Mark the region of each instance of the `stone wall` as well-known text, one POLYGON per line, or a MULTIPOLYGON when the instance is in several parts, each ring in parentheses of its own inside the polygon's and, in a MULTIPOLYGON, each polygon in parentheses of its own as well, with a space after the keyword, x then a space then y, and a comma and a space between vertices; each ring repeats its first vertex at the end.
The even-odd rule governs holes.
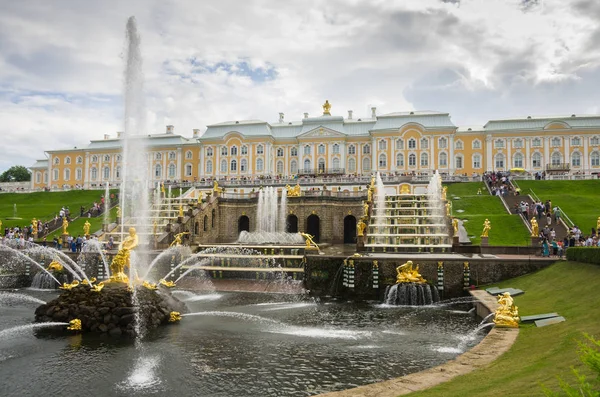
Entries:
MULTIPOLYGON (((464 260, 452 259, 430 260, 419 260, 418 256, 393 258, 385 257, 369 257, 347 258, 354 261, 354 288, 342 287, 344 257, 307 256, 307 263, 305 269, 305 288, 311 291, 311 294, 318 296, 326 295, 339 296, 355 299, 382 299, 386 286, 395 284, 397 267, 409 260, 419 265, 419 271, 427 281, 437 286, 437 270, 439 261, 443 262, 444 272, 444 288, 441 295, 445 298, 457 297, 466 294, 463 288, 464 276, 464 260), (373 288, 373 260, 378 260, 379 288, 373 288)), ((469 284, 477 286, 501 281, 537 271, 554 263, 555 259, 493 259, 474 258, 469 259, 470 277, 469 284)))

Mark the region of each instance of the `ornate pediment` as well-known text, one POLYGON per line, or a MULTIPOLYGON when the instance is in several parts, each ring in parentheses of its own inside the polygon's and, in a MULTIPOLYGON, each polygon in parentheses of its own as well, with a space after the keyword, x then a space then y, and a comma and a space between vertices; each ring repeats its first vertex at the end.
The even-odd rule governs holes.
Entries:
POLYGON ((323 126, 319 126, 298 136, 299 139, 306 138, 343 138, 347 136, 342 133, 323 126))

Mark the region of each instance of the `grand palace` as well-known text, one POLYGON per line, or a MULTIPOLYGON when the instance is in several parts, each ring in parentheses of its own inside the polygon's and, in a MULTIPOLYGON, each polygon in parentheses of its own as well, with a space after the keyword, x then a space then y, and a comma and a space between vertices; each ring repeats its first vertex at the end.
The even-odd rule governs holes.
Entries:
MULTIPOLYGON (((448 175, 479 175, 487 171, 505 171, 517 167, 530 172, 596 174, 600 169, 600 115, 578 115, 492 120, 479 127, 459 127, 453 124, 448 113, 429 111, 417 111, 377 114, 377 109, 372 107, 370 117, 355 118, 350 110, 345 117, 331 114, 331 104, 325 102, 322 115, 311 118, 307 112, 300 121, 287 121, 281 112, 278 121, 271 123, 259 120, 238 120, 209 125, 204 133, 195 128, 191 138, 175 134, 173 125, 167 125, 165 134, 153 134, 143 138, 149 151, 148 166, 155 181, 196 181, 206 178, 216 179, 251 178, 266 176, 371 175, 375 170, 385 174, 427 173, 436 170, 448 175)), ((115 136, 105 135, 104 139, 91 141, 86 147, 46 150, 46 159, 37 161, 32 167, 32 189, 77 187, 90 188, 108 183, 118 185, 121 177, 121 132, 115 136)))

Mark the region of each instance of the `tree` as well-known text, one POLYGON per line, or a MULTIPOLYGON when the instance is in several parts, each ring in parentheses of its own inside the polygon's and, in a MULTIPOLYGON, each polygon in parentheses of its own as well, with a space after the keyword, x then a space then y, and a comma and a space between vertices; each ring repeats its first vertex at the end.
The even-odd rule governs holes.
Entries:
POLYGON ((22 166, 13 166, 6 171, 0 175, 0 182, 16 182, 31 181, 31 173, 26 167, 22 166))

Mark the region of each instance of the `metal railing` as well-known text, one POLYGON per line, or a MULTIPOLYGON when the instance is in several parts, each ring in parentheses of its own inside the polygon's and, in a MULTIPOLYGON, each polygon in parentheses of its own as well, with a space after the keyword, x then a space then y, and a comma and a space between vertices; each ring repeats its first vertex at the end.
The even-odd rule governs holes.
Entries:
POLYGON ((550 163, 545 165, 547 166, 545 167, 547 171, 569 171, 570 169, 570 163, 550 163))

